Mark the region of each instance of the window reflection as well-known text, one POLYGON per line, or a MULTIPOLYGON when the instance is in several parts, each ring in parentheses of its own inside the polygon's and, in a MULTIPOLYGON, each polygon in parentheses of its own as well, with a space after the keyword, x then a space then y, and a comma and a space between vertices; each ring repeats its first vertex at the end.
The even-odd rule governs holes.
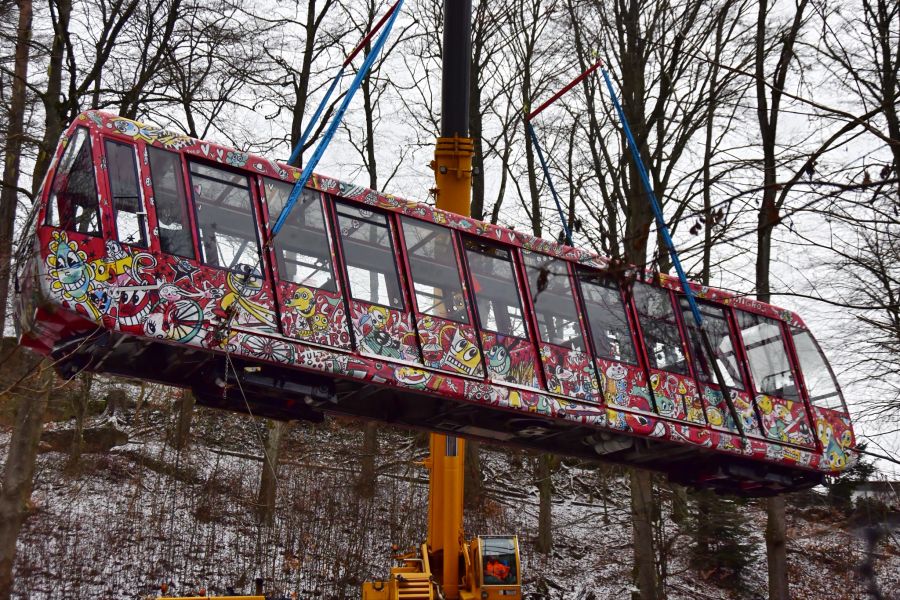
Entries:
POLYGON ((258 263, 259 249, 252 207, 252 199, 247 176, 238 173, 234 173, 199 163, 190 162, 190 169, 192 190, 196 206, 203 262, 208 265, 235 270, 240 265, 254 266, 258 263))
POLYGON ((545 342, 579 351, 584 351, 584 345, 567 265, 565 261, 536 253, 525 251, 524 258, 529 286, 541 339, 545 342))
POLYGON ((823 353, 809 331, 793 327, 792 334, 804 380, 811 403, 819 407, 846 412, 838 383, 823 353))
POLYGON ((756 387, 756 391, 763 394, 776 396, 791 400, 799 400, 795 382, 782 337, 781 327, 778 321, 753 313, 738 310, 736 313, 738 325, 748 358, 752 377, 756 387))
POLYGON ((338 222, 351 294, 355 300, 403 309, 403 303, 388 220, 386 216, 340 202, 336 202, 338 222))
POLYGON ((465 241, 465 246, 473 291, 476 298, 479 320, 482 328, 504 335, 525 338, 527 334, 511 255, 508 250, 469 239, 465 241))
POLYGON ((419 312, 464 323, 468 320, 461 281, 457 263, 457 257, 450 230, 435 225, 403 217, 402 226, 413 283, 413 287, 419 312))
POLYGON ((685 375, 689 373, 675 314, 668 290, 663 289, 639 282, 635 282, 633 289, 634 300, 645 342, 651 367, 666 371, 685 375))
POLYGON ((105 145, 107 164, 107 171, 110 187, 118 240, 125 244, 148 248, 147 222, 139 182, 139 177, 134 145, 106 139, 105 145))
MULTIPOLYGON (((732 342, 724 310, 720 307, 699 303, 698 305, 710 343, 716 356, 717 363, 726 385, 730 388, 743 391, 745 389, 732 342)), ((687 299, 681 297, 680 304, 683 318, 688 334, 696 374, 700 381, 718 385, 714 370, 703 347, 702 340, 687 299)))
POLYGON ((47 224, 67 230, 89 235, 100 235, 100 215, 94 167, 88 130, 79 126, 71 137, 57 168, 49 196, 47 224))
MULTIPOLYGON (((319 192, 304 188, 278 234, 274 238, 274 243, 278 272, 281 279, 303 285, 333 291, 337 291, 333 276, 331 251, 319 192)), ((270 222, 274 223, 285 206, 294 186, 286 182, 263 177, 266 201, 268 206, 270 222)))
POLYGON ((161 250, 166 253, 189 258, 195 258, 192 235, 190 229, 181 156, 175 153, 147 146, 161 250))
POLYGON ((600 358, 637 365, 636 354, 630 328, 618 285, 614 279, 584 272, 579 275, 588 321, 591 331, 595 353, 600 358))

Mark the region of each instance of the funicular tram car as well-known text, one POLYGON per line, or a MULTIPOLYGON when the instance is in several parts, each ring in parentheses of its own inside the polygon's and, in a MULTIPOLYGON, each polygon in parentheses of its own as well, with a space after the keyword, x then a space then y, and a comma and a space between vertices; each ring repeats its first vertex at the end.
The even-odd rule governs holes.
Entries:
POLYGON ((284 419, 320 419, 323 413, 345 414, 524 447, 656 469, 683 483, 751 496, 809 487, 846 468, 853 458, 854 435, 841 391, 822 352, 798 314, 708 287, 694 287, 745 436, 740 435, 705 356, 677 278, 620 267, 587 252, 319 176, 314 177, 279 234, 270 241, 268 224, 278 216, 300 172, 286 165, 93 110, 79 116, 64 134, 31 219, 27 260, 20 260, 18 310, 21 343, 51 357, 64 376, 86 369, 190 387, 202 404, 284 419))

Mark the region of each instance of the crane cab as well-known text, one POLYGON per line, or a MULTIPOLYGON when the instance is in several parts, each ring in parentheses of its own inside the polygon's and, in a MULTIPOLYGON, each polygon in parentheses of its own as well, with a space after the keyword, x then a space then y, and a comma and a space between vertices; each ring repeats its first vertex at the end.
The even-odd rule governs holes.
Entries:
POLYGON ((473 556, 474 568, 467 571, 474 575, 472 590, 462 590, 460 596, 461 600, 477 599, 492 600, 521 599, 521 570, 518 540, 516 536, 495 535, 497 536, 479 536, 470 543, 470 549, 473 556))

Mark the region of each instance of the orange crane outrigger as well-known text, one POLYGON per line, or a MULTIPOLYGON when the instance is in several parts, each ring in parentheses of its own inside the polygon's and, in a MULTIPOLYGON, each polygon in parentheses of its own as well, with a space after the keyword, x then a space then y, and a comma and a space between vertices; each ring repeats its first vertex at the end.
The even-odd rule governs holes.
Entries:
MULTIPOLYGON (((521 600, 521 570, 517 537, 513 536, 479 536, 466 541, 463 525, 465 442, 462 438, 431 433, 430 438, 430 453, 424 464, 429 470, 428 532, 426 541, 419 549, 398 557, 401 565, 393 568, 388 579, 363 583, 362 600, 433 600, 438 597, 447 600, 503 599, 521 600)), ((435 158, 431 165, 435 175, 436 208, 470 217, 472 170, 474 143, 468 136, 471 44, 471 0, 444 0, 442 101, 441 136, 436 140, 435 158)))

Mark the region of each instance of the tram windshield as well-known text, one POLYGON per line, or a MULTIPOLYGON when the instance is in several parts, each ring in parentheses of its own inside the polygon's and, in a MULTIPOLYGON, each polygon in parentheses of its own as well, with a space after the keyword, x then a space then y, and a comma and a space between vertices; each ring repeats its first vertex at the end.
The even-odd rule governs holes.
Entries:
POLYGON ((846 411, 839 386, 833 373, 818 345, 808 330, 793 328, 792 334, 804 381, 812 405, 833 410, 846 411))

